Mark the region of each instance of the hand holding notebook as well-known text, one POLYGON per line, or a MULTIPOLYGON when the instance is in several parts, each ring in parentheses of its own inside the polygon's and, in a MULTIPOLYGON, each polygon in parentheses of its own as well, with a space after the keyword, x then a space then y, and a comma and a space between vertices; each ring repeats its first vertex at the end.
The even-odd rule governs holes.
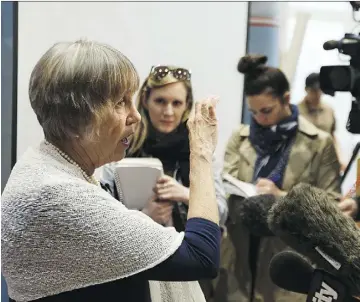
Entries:
POLYGON ((114 176, 116 185, 120 198, 126 207, 130 209, 135 209, 142 210, 154 194, 153 190, 158 180, 163 174, 163 167, 161 161, 156 158, 124 158, 124 159, 115 164, 114 176))

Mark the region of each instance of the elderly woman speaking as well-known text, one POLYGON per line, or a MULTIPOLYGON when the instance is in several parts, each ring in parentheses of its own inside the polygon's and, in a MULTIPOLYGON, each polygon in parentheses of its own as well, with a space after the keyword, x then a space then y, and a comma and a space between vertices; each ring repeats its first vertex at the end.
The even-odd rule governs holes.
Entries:
POLYGON ((149 301, 157 302, 184 301, 205 301, 197 280, 216 277, 219 264, 219 246, 220 238, 219 217, 212 174, 212 157, 217 141, 217 122, 215 114, 215 101, 211 99, 198 102, 188 121, 190 141, 190 194, 188 218, 184 232, 178 233, 173 227, 165 228, 141 212, 128 209, 99 186, 93 175, 95 169, 107 163, 120 160, 124 157, 131 136, 140 117, 132 101, 133 94, 138 89, 139 81, 138 75, 132 63, 121 53, 110 46, 90 41, 79 41, 72 43, 59 43, 50 48, 37 63, 31 75, 29 89, 30 103, 44 131, 45 140, 38 146, 29 149, 15 166, 2 196, 2 270, 8 285, 9 296, 16 301, 149 301))

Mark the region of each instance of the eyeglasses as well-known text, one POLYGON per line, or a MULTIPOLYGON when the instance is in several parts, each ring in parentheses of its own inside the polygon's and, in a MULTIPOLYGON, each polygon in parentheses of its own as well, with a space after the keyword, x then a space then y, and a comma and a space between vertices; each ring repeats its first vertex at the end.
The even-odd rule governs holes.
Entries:
POLYGON ((153 66, 149 74, 155 77, 155 79, 160 80, 167 76, 170 72, 176 79, 181 80, 190 80, 191 76, 191 71, 188 70, 183 68, 175 68, 173 69, 167 66, 153 66))

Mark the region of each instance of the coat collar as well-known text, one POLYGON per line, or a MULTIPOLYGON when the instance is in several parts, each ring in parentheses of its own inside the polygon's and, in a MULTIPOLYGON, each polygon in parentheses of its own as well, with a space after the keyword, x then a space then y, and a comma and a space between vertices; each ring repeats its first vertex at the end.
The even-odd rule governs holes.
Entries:
MULTIPOLYGON (((286 168, 284 177, 283 188, 287 190, 297 182, 306 168, 311 163, 312 157, 316 154, 315 145, 312 141, 318 136, 321 131, 303 117, 299 116, 298 134, 296 136, 294 144, 290 152, 288 164, 286 168), (299 159, 301 159, 301 164, 299 164, 299 159), (303 134, 305 135, 299 135, 299 133, 303 134)), ((255 150, 248 138, 250 134, 250 126, 240 128, 240 136, 243 141, 239 149, 240 158, 245 161, 250 171, 253 171, 257 155, 255 150)), ((246 181, 251 181, 252 175, 246 177, 246 181)))

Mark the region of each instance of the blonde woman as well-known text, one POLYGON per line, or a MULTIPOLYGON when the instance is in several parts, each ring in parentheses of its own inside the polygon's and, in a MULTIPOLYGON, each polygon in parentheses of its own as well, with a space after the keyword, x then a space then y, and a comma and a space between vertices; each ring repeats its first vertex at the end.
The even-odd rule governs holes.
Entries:
MULTIPOLYGON (((137 126, 127 154, 128 157, 155 157, 160 159, 163 165, 166 176, 162 177, 154 189, 155 193, 154 199, 149 201, 143 212, 160 224, 167 224, 171 222, 178 231, 183 231, 187 219, 189 196, 189 177, 190 157, 189 132, 186 123, 193 105, 193 96, 191 82, 191 74, 189 70, 181 67, 173 66, 158 66, 152 68, 140 89, 137 100, 137 108, 141 116, 141 121, 137 126)), ((225 194, 221 179, 221 168, 214 164, 214 179, 221 224, 225 223, 228 211, 225 194)), ((113 165, 109 164, 103 168, 102 183, 108 184, 115 196, 117 192, 114 182, 113 165)))
POLYGON ((173 228, 166 228, 155 222, 142 212, 129 210, 101 188, 93 176, 95 169, 110 162, 122 160, 129 145, 129 139, 141 117, 132 101, 133 94, 138 89, 139 77, 133 65, 121 52, 107 45, 91 41, 55 43, 40 59, 34 68, 30 78, 29 92, 30 102, 44 132, 45 140, 37 146, 30 148, 16 164, 2 195, 1 224, 2 272, 6 280, 10 298, 16 301, 123 301, 156 302, 205 301, 198 282, 187 282, 216 276, 219 263, 219 247, 220 237, 219 218, 213 181, 212 156, 217 142, 217 123, 215 113, 215 104, 211 101, 200 101, 188 120, 190 153, 189 172, 191 176, 188 219, 183 233, 179 233, 173 228))

